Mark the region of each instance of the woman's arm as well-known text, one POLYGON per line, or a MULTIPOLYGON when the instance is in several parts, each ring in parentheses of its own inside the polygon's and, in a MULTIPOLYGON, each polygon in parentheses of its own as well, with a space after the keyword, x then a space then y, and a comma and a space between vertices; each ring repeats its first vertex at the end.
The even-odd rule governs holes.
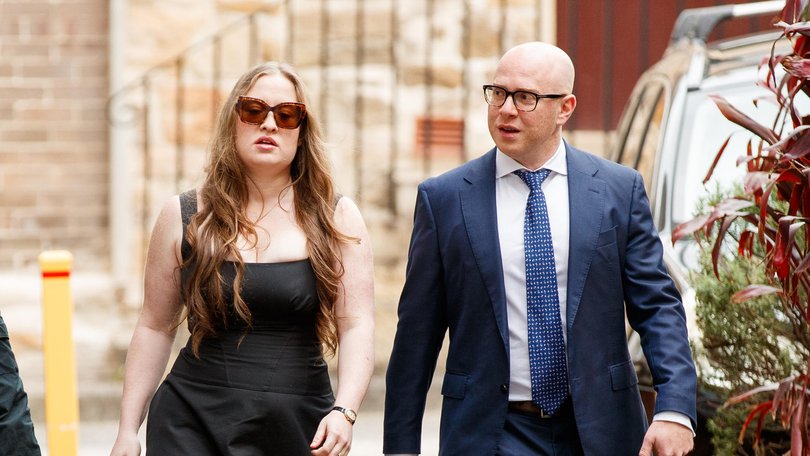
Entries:
POLYGON ((165 204, 154 226, 148 250, 144 278, 144 297, 143 306, 127 353, 125 375, 118 433, 111 455, 116 456, 140 455, 140 446, 137 435, 146 414, 149 403, 164 373, 176 332, 176 326, 182 307, 179 276, 180 254, 180 244, 182 240, 182 226, 179 199, 175 197, 165 204))
POLYGON ((374 299, 373 258, 369 235, 359 211, 352 201, 344 197, 339 203, 336 212, 337 227, 342 233, 359 239, 359 243, 346 243, 341 250, 344 272, 335 307, 339 343, 338 360, 338 392, 336 396, 336 405, 355 410, 359 408, 365 395, 374 367, 374 299))
MULTIPOLYGON (((342 244, 341 252, 344 271, 335 305, 338 341, 338 389, 335 405, 357 411, 366 393, 374 367, 374 303, 373 258, 369 235, 362 217, 356 205, 345 196, 338 203, 335 216, 336 226, 341 233, 359 239, 358 243, 350 242, 342 244)), ((333 411, 327 415, 321 423, 313 441, 313 447, 321 449, 313 451, 313 455, 347 454, 351 445, 351 425, 341 412, 333 411), (338 453, 330 452, 334 447, 338 453)))

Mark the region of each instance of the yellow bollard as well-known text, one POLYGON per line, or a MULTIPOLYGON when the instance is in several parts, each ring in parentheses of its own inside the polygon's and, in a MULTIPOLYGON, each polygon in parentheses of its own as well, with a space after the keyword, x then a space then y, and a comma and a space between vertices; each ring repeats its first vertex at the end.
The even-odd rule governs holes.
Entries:
POLYGON ((75 354, 72 333, 73 308, 70 287, 70 275, 72 263, 72 253, 62 250, 60 251, 46 251, 40 254, 39 261, 42 274, 44 376, 45 376, 45 413, 49 454, 53 456, 76 456, 78 449, 78 425, 79 421, 76 376, 75 354))

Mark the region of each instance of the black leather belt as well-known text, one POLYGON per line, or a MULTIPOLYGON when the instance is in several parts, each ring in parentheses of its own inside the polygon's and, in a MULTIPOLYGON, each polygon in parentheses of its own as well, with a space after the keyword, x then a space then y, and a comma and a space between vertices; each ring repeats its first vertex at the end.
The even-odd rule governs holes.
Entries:
POLYGON ((508 404, 509 411, 521 413, 534 416, 539 418, 546 419, 556 417, 560 417, 569 416, 572 412, 572 404, 569 396, 554 415, 550 414, 543 410, 532 401, 510 401, 508 404))

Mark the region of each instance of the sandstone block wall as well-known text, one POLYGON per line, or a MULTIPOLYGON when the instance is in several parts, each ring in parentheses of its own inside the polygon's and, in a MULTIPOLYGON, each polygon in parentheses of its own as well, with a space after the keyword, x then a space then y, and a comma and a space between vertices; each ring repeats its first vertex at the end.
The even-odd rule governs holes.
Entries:
POLYGON ((236 77, 256 60, 289 60, 297 66, 311 89, 313 110, 325 121, 338 185, 343 194, 362 198, 363 211, 379 235, 383 262, 390 263, 403 256, 416 182, 458 164, 463 156, 443 155, 425 167, 422 152, 415 147, 416 126, 430 104, 433 116, 464 121, 467 159, 481 153, 492 145, 485 126, 485 107, 480 95, 480 84, 489 80, 502 47, 536 38, 537 14, 535 0, 433 0, 430 16, 425 2, 363 0, 362 22, 358 22, 357 0, 125 0, 126 28, 109 31, 109 2, 100 0, 3 0, 0 4, 0 270, 36 270, 36 256, 44 249, 65 248, 74 252, 77 270, 110 270, 110 189, 109 154, 125 148, 126 167, 131 169, 131 210, 136 239, 117 239, 130 250, 133 281, 139 286, 143 255, 143 237, 163 201, 179 189, 199 184, 212 119, 211 107, 228 92, 236 77), (128 130, 128 143, 109 144, 110 119, 105 107, 110 91, 108 60, 109 37, 123 34, 121 79, 124 84, 154 73, 148 95, 134 90, 116 100, 111 119, 131 118, 112 127, 128 130), (243 18, 257 10, 263 11, 257 20, 260 42, 253 48, 243 18), (180 83, 185 101, 180 129, 175 111, 180 83), (198 45, 225 28, 217 55, 210 44, 198 45), (150 128, 144 137, 138 121, 148 105, 150 128), (211 70, 216 54, 222 68, 218 83, 212 82, 211 70), (143 144, 148 141, 152 148, 149 164, 142 159, 143 144), (392 220, 386 206, 396 200, 398 215, 392 220), (396 106, 396 132, 391 129, 392 106, 396 106), (143 179, 146 165, 152 177, 148 183, 143 179), (391 8, 398 13, 395 24, 391 19, 391 8), (427 90, 428 74, 434 86, 427 90), (174 143, 182 136, 182 148, 174 143))

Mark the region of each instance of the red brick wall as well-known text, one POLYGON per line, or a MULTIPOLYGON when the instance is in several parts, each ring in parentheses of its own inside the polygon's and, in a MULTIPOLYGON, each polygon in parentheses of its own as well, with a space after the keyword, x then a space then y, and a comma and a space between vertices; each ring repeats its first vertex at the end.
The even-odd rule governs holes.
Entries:
POLYGON ((38 254, 45 249, 64 248, 74 252, 76 269, 103 269, 107 267, 109 242, 107 232, 108 221, 107 198, 108 178, 106 100, 108 89, 108 21, 107 2, 100 0, 4 0, 0 5, 0 270, 34 269, 38 254))

